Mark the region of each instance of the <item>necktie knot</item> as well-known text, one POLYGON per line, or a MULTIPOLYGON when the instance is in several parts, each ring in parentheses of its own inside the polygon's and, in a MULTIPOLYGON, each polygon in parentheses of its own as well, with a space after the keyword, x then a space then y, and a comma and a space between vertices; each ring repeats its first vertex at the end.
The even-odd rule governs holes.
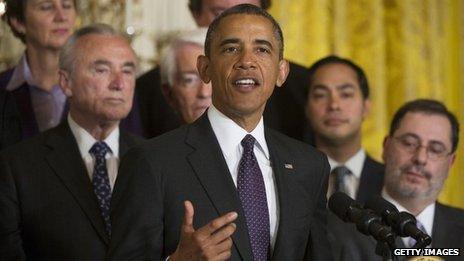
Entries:
POLYGON ((346 193, 346 180, 345 182, 346 177, 350 175, 352 173, 351 172, 347 167, 343 166, 339 166, 332 170, 332 175, 334 175, 334 192, 338 192, 338 191, 346 193))
POLYGON ((89 151, 89 153, 90 153, 96 157, 105 157, 105 155, 109 152, 111 152, 111 150, 107 144, 103 141, 98 141, 93 145, 89 151))
POLYGON ((252 135, 248 134, 242 139, 241 144, 242 146, 246 152, 253 151, 254 143, 255 145, 256 140, 252 135))

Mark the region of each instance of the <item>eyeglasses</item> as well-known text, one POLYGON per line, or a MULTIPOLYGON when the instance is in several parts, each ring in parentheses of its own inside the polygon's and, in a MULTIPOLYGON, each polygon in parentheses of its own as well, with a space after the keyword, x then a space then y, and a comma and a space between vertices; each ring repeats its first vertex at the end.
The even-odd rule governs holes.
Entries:
POLYGON ((406 134, 398 137, 394 137, 395 141, 397 141, 401 149, 411 154, 416 153, 420 150, 423 146, 426 150, 427 157, 431 160, 439 160, 450 154, 444 144, 438 141, 432 141, 426 145, 422 145, 422 140, 418 137, 414 135, 410 134, 406 134))
POLYGON ((188 72, 184 73, 180 73, 178 78, 178 82, 182 85, 187 88, 191 88, 196 87, 200 85, 202 81, 198 73, 188 72))

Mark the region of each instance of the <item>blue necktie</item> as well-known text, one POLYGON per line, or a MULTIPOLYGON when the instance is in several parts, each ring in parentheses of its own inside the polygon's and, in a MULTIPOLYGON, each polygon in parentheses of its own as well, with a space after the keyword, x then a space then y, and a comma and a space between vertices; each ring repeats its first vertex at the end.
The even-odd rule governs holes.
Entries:
POLYGON ((268 260, 270 243, 270 225, 268 208, 264 180, 253 150, 256 139, 252 135, 248 134, 241 142, 243 149, 243 153, 238 167, 237 188, 238 192, 244 212, 251 246, 253 254, 254 261, 261 261, 268 260))
POLYGON ((92 179, 92 183, 94 188, 94 192, 98 200, 99 206, 103 219, 105 223, 105 227, 108 235, 111 235, 110 207, 111 195, 111 190, 108 173, 106 165, 106 161, 105 156, 108 152, 111 152, 111 150, 105 142, 100 141, 95 143, 89 151, 95 158, 95 162, 93 174, 92 179))

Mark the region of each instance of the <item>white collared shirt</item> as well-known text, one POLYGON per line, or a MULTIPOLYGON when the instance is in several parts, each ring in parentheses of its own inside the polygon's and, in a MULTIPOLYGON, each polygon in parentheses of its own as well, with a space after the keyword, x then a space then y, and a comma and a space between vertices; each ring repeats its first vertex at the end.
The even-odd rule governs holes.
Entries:
POLYGON ((208 117, 219 144, 222 152, 235 185, 237 187, 237 179, 239 162, 242 156, 243 148, 240 143, 247 134, 251 134, 256 140, 254 148, 254 153, 256 157, 263 176, 265 186, 270 222, 270 230, 271 248, 273 249, 276 239, 278 224, 278 213, 277 194, 274 174, 272 168, 268 149, 264 134, 263 118, 262 117, 255 129, 249 133, 238 125, 232 120, 211 105, 207 112, 208 117))
MULTIPOLYGON (((93 155, 89 153, 89 151, 93 145, 98 141, 92 136, 83 128, 76 123, 72 118, 70 114, 68 114, 68 120, 69 126, 76 140, 81 155, 86 167, 90 180, 92 180, 94 167, 95 163, 95 159, 93 155)), ((119 164, 119 136, 120 134, 119 127, 116 127, 104 141, 108 145, 112 152, 108 152, 105 157, 107 167, 111 190, 113 189, 114 185, 117 175, 119 164)))
MULTIPOLYGON (((344 166, 349 169, 352 174, 345 177, 346 194, 355 199, 359 187, 361 174, 364 164, 366 157, 365 151, 361 148, 360 150, 344 163, 337 162, 329 157, 328 158, 329 163, 331 168, 331 173, 336 167, 340 166, 344 166)), ((334 176, 330 174, 329 179, 329 186, 327 195, 328 197, 333 194, 333 183, 334 176)))
MULTIPOLYGON (((435 209, 436 203, 434 202, 426 207, 423 211, 416 216, 415 217, 417 221, 421 223, 426 233, 432 237, 432 230, 433 226, 435 209)), ((384 187, 382 191, 382 197, 393 204, 400 212, 404 211, 409 212, 409 211, 392 198, 387 192, 384 187)), ((409 237, 403 237, 402 239, 405 246, 408 246, 409 237)))

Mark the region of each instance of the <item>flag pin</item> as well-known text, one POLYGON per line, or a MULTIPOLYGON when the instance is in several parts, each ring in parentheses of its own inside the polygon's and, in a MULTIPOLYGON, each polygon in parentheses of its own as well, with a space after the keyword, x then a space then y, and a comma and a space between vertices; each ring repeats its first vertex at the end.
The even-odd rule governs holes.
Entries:
POLYGON ((287 163, 283 165, 285 166, 284 167, 287 169, 293 169, 293 165, 288 163, 287 163))

